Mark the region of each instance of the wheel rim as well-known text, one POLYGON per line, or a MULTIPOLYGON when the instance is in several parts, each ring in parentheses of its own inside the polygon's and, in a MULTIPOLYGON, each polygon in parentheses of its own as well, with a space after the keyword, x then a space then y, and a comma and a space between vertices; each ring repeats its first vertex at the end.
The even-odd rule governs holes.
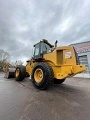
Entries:
POLYGON ((18 77, 20 72, 20 70, 18 68, 15 73, 16 77, 18 77))
POLYGON ((37 83, 40 83, 43 79, 43 73, 42 69, 39 68, 38 70, 37 68, 34 74, 34 78, 37 83))

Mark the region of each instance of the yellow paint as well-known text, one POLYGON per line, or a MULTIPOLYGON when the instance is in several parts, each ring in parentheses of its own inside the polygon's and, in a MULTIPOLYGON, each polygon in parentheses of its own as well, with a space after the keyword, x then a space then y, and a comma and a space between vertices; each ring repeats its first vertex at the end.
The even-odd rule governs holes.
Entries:
POLYGON ((42 69, 38 68, 40 69, 36 69, 34 74, 34 78, 37 83, 40 83, 43 79, 43 73, 42 69))
POLYGON ((32 59, 31 61, 27 63, 26 68, 26 72, 31 76, 32 71, 36 63, 35 61, 34 63, 32 59))
MULTIPOLYGON (((40 62, 44 62, 47 63, 52 67, 54 75, 54 78, 58 79, 62 79, 73 76, 78 73, 85 71, 86 69, 84 65, 77 65, 76 60, 75 53, 73 47, 69 46, 66 46, 62 47, 57 47, 54 51, 43 55, 44 60, 40 62)), ((30 73, 28 74, 31 75, 32 71, 32 70, 37 62, 36 62, 33 60, 31 60, 26 66, 26 72, 30 73)), ((35 76, 34 76, 36 80, 36 82, 40 82, 42 80, 40 79, 39 79, 38 75, 40 71, 38 69, 35 73, 35 76)))
POLYGON ((68 65, 75 65, 76 64, 76 60, 74 51, 73 47, 69 46, 65 46, 63 47, 58 47, 52 52, 44 55, 44 59, 50 61, 55 65, 57 66, 68 65), (71 58, 66 58, 65 56, 67 52, 71 52, 71 56, 72 54, 71 58))
POLYGON ((20 73, 20 70, 18 68, 15 73, 15 76, 18 77, 20 73))
POLYGON ((58 79, 62 79, 73 76, 77 74, 86 70, 85 66, 83 65, 64 65, 60 67, 58 66, 57 68, 56 66, 52 67, 53 69, 54 74, 54 78, 58 79))

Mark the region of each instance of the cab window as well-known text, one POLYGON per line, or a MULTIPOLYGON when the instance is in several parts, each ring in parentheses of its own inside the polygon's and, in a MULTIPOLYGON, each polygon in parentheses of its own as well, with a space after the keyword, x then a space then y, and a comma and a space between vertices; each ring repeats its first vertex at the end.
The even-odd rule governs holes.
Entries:
POLYGON ((41 48, 41 53, 46 52, 50 49, 50 46, 45 43, 42 43, 41 48))
POLYGON ((38 43, 35 47, 34 56, 40 55, 39 54, 39 45, 38 43))

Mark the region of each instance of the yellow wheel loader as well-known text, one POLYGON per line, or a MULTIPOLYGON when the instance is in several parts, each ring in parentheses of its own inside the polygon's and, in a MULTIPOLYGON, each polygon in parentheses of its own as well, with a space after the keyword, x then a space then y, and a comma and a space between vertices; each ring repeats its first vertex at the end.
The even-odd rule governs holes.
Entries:
POLYGON ((21 81, 26 77, 31 77, 31 80, 34 86, 39 89, 45 89, 49 87, 52 82, 61 84, 62 83, 64 82, 66 78, 71 77, 86 70, 85 66, 84 65, 80 65, 79 62, 77 54, 73 46, 67 46, 57 47, 57 40, 55 44, 56 45, 51 45, 47 40, 43 39, 38 43, 34 45, 34 52, 33 57, 29 60, 27 61, 27 65, 25 66, 17 66, 15 72, 15 77, 16 81, 21 81))

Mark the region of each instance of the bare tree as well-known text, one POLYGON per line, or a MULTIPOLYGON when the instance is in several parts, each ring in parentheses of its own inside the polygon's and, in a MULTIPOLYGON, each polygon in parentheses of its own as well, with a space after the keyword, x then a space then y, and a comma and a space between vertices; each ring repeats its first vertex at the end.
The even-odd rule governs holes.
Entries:
POLYGON ((10 60, 10 54, 7 52, 1 49, 0 50, 0 61, 7 62, 11 61, 10 60))
POLYGON ((21 60, 17 60, 15 63, 15 66, 20 65, 24 64, 23 63, 21 60))

